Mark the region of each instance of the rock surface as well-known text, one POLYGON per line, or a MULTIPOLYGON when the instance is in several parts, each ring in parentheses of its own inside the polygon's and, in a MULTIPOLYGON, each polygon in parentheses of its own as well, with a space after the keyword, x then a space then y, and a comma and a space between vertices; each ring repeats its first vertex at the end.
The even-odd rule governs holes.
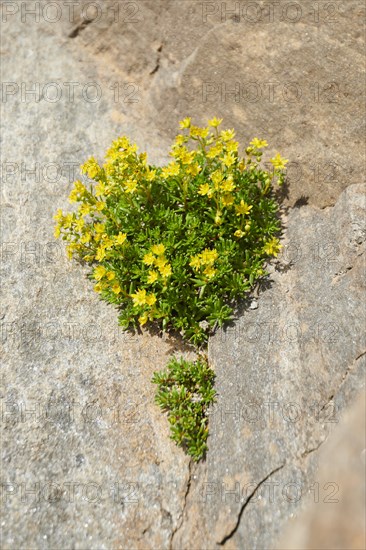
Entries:
POLYGON ((366 424, 365 393, 362 391, 345 415, 345 417, 321 450, 319 454, 319 470, 317 474, 318 483, 323 489, 327 489, 328 494, 326 498, 314 498, 318 493, 313 493, 313 499, 310 499, 304 512, 290 522, 278 544, 278 550, 301 550, 305 548, 313 550, 340 549, 364 549, 366 536, 364 508, 366 487, 364 482, 365 458, 365 440, 366 424))
MULTIPOLYGON (((366 353, 365 332, 364 284, 365 218, 365 196, 363 186, 351 186, 343 193, 334 207, 323 210, 307 207, 292 210, 288 215, 284 237, 284 249, 270 277, 270 287, 259 294, 258 309, 244 307, 233 326, 219 332, 209 341, 209 358, 217 374, 218 403, 212 414, 208 458, 198 475, 199 482, 195 492, 188 494, 185 519, 176 548, 188 547, 190 539, 202 536, 197 546, 205 548, 205 541, 210 541, 209 548, 223 546, 232 549, 271 548, 285 521, 293 515, 307 493, 314 491, 317 482, 314 460, 331 427, 338 422, 342 411, 364 383, 366 353)), ((320 488, 322 501, 331 493, 331 487, 326 492, 323 484, 320 488)))
POLYGON ((7 548, 218 548, 272 548, 286 521, 304 501, 303 496, 317 480, 315 469, 317 449, 363 382, 361 371, 364 360, 362 292, 364 199, 361 182, 363 90, 359 75, 362 65, 362 1, 335 2, 336 12, 311 13, 310 3, 302 2, 299 22, 279 21, 283 14, 295 18, 282 1, 273 21, 250 22, 253 13, 221 15, 221 3, 161 2, 119 3, 119 13, 112 12, 115 2, 97 3, 102 15, 95 19, 90 1, 76 2, 73 15, 65 3, 51 3, 61 8, 61 18, 42 0, 40 17, 25 14, 23 1, 12 16, 12 2, 2 3, 1 81, 2 281, 1 335, 3 351, 1 376, 2 430, 2 547, 7 548), (217 372, 218 404, 212 412, 210 446, 207 461, 195 467, 169 439, 168 424, 153 402, 154 388, 149 381, 154 370, 161 368, 173 352, 193 353, 178 341, 145 334, 132 336, 117 329, 117 313, 97 298, 79 265, 67 263, 62 246, 54 242, 52 214, 64 205, 81 162, 92 153, 99 158, 117 135, 129 134, 155 163, 164 161, 179 118, 191 114, 200 122, 213 115, 224 116, 227 125, 236 127, 241 142, 258 134, 292 161, 288 205, 308 202, 312 205, 291 210, 286 220, 285 248, 271 277, 271 287, 259 293, 256 310, 244 307, 233 327, 214 335, 209 354, 217 372), (239 84, 240 102, 222 100, 221 87, 239 84), (259 82, 262 95, 257 102, 245 96, 245 82, 259 82), (284 86, 289 82, 299 82, 302 100, 290 101, 294 88, 284 86), (281 95, 266 96, 273 78, 281 95), (220 90, 204 98, 203 93, 211 82, 220 90), (239 487, 240 495, 222 493, 239 487))
MULTIPOLYGON (((103 12, 72 39, 81 52, 89 54, 98 67, 98 79, 113 86, 119 81, 121 90, 120 97, 111 115, 124 124, 132 112, 139 127, 144 123, 144 140, 141 144, 149 143, 149 152, 156 147, 146 133, 146 128, 155 130, 161 137, 161 144, 165 146, 175 137, 178 121, 184 116, 191 116, 200 124, 215 115, 223 117, 228 127, 235 127, 241 141, 246 142, 256 135, 265 136, 272 147, 290 158, 288 203, 292 205, 301 200, 322 207, 333 204, 345 186, 364 181, 364 115, 365 93, 363 72, 364 64, 364 45, 363 22, 366 5, 360 0, 324 3, 281 0, 276 2, 256 1, 199 2, 187 0, 183 2, 159 0, 121 3, 118 15, 113 10, 115 0, 103 1, 103 12)), ((75 29, 75 23, 65 20, 59 28, 66 37, 75 29)), ((85 14, 81 6, 74 14, 79 24, 85 14)), ((79 6, 91 4, 85 0, 79 6)))

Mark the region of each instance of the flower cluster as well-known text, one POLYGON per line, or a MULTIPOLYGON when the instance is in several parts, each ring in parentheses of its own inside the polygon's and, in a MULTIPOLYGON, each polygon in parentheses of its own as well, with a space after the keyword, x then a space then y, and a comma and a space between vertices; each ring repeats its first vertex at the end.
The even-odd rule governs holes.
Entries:
POLYGON ((215 248, 211 250, 206 248, 203 252, 192 257, 189 265, 194 269, 197 270, 203 269, 203 273, 209 280, 215 276, 216 272, 213 266, 215 261, 218 257, 218 253, 215 248))
POLYGON ((165 251, 165 246, 162 244, 152 245, 150 252, 144 255, 143 259, 143 263, 147 265, 156 267, 158 271, 154 270, 150 270, 146 281, 150 284, 154 283, 159 279, 159 275, 164 279, 168 278, 172 273, 172 269, 170 264, 164 255, 165 251))
POLYGON ((208 338, 201 322, 205 320, 211 328, 229 319, 232 309, 228 304, 248 291, 257 279, 265 274, 263 267, 268 257, 277 255, 281 247, 277 236, 280 228, 273 186, 275 180, 280 185, 284 182, 286 161, 278 153, 269 159, 273 167, 270 172, 261 166, 263 151, 268 145, 265 140, 254 138, 241 156, 234 129, 220 130, 222 120, 215 117, 204 127, 195 126, 188 116, 180 122, 181 132, 175 138, 170 154, 173 160, 163 167, 149 165, 146 153, 138 153, 137 146, 126 137, 117 138, 107 152, 104 165, 92 157, 81 167, 83 181, 76 181, 69 197, 70 202, 78 204, 76 210, 65 214, 59 209, 56 214, 55 237, 66 240, 68 257, 77 257, 92 266, 90 276, 95 282, 94 288, 104 299, 119 306, 121 324, 126 327, 156 321, 164 328, 176 328, 197 344, 208 338))

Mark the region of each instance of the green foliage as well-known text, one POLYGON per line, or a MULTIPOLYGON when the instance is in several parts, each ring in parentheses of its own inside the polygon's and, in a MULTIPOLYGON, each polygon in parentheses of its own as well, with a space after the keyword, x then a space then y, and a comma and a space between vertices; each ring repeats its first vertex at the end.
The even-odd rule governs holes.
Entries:
POLYGON ((205 129, 193 125, 188 117, 179 124, 185 133, 177 135, 171 151, 172 162, 163 167, 148 165, 146 153, 138 154, 136 146, 125 137, 118 138, 107 152, 105 164, 101 166, 93 157, 82 166, 82 171, 94 182, 86 185, 77 180, 69 201, 78 203, 78 210, 65 215, 60 209, 55 216, 57 223, 54 236, 66 239, 69 258, 76 256, 92 266, 90 278, 95 280, 95 289, 103 299, 119 307, 119 323, 126 328, 153 322, 158 323, 162 329, 175 329, 196 345, 207 341, 208 331, 230 319, 234 300, 243 296, 259 278, 265 275, 264 264, 269 256, 276 256, 281 246, 277 237, 280 226, 277 214, 278 207, 272 192, 272 181, 283 182, 286 161, 278 154, 271 159, 273 171, 265 170, 260 164, 266 141, 254 138, 241 158, 234 130, 219 131, 220 120, 214 118, 205 129))
MULTIPOLYGON (((137 154, 137 146, 124 137, 116 139, 106 154, 106 162, 101 166, 93 156, 80 168, 89 178, 88 185, 76 180, 69 201, 78 204, 78 210, 65 214, 59 209, 56 215, 55 237, 66 241, 69 259, 76 257, 91 266, 90 277, 102 299, 119 307, 119 323, 126 328, 156 322, 164 330, 175 329, 196 345, 206 343, 210 331, 231 319, 234 301, 248 292, 258 279, 266 275, 264 266, 269 257, 276 256, 281 247, 277 236, 280 229, 277 204, 273 191, 273 181, 280 185, 284 182, 286 160, 277 153, 270 161, 272 167, 270 171, 261 166, 262 150, 268 146, 267 141, 254 138, 241 157, 234 130, 218 130, 222 120, 211 119, 205 129, 192 125, 190 117, 179 122, 183 133, 176 136, 170 155, 173 159, 167 166, 159 167, 148 164, 146 153, 137 154)), ((165 371, 154 374, 153 382, 159 386, 155 401, 168 413, 172 439, 186 450, 196 461, 203 457, 207 449, 208 425, 207 408, 215 400, 214 373, 201 355, 194 363, 173 358, 165 371)))
POLYGON ((180 446, 196 461, 202 458, 207 450, 208 422, 207 412, 209 405, 215 401, 215 391, 213 387, 215 374, 208 366, 206 358, 201 355, 195 362, 190 362, 183 359, 172 358, 164 371, 154 373, 153 382, 158 385, 158 389, 155 400, 162 410, 168 412, 168 419, 171 426, 171 438, 180 446))

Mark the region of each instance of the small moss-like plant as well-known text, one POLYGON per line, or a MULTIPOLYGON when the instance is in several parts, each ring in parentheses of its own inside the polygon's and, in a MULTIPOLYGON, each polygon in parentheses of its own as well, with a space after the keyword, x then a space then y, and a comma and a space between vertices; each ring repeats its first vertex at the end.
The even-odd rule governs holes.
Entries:
POLYGON ((106 153, 106 162, 102 166, 92 157, 82 167, 82 172, 95 182, 86 185, 77 180, 68 199, 79 204, 78 210, 65 215, 60 209, 56 214, 57 224, 54 235, 67 240, 69 257, 76 256, 93 266, 90 277, 95 280, 95 289, 104 300, 119 306, 121 326, 128 327, 155 321, 164 329, 174 328, 197 345, 207 340, 206 327, 220 326, 231 317, 233 301, 248 291, 256 280, 265 274, 263 266, 269 256, 276 255, 280 247, 277 235, 280 226, 277 214, 278 206, 271 192, 273 175, 281 185, 286 161, 278 154, 272 158, 273 173, 260 166, 263 149, 268 142, 254 138, 241 158, 234 130, 218 130, 221 120, 214 118, 205 129, 194 126, 187 117, 180 124, 185 133, 177 135, 170 154, 174 159, 165 167, 148 165, 146 153, 137 154, 137 146, 124 137, 117 139, 106 153))
MULTIPOLYGON (((70 202, 79 204, 77 210, 65 214, 59 209, 56 215, 55 237, 66 240, 69 259, 76 257, 92 266, 89 276, 94 282, 94 289, 105 300, 119 307, 119 323, 125 328, 157 322, 163 330, 175 329, 194 344, 201 345, 207 342, 210 331, 231 318, 235 301, 249 291, 256 281, 266 275, 265 262, 280 251, 278 207, 273 191, 273 183, 283 184, 287 160, 278 153, 270 159, 271 170, 265 169, 261 162, 263 149, 269 145, 265 140, 254 138, 241 156, 234 130, 218 130, 222 120, 214 118, 203 128, 192 125, 190 117, 179 122, 183 132, 176 136, 170 154, 172 161, 164 167, 149 165, 146 153, 137 154, 137 146, 124 137, 116 139, 106 154, 105 164, 100 165, 93 156, 80 168, 90 182, 76 181, 69 197, 70 202)), ((206 447, 207 431, 206 408, 213 398, 211 370, 201 361, 191 364, 174 360, 169 366, 168 374, 155 374, 154 382, 159 384, 158 403, 169 411, 173 439, 180 444, 196 459, 202 456, 206 447)))
POLYGON ((209 367, 205 357, 201 354, 196 361, 190 362, 183 359, 172 358, 164 371, 154 373, 153 382, 158 385, 158 391, 156 395, 156 402, 162 409, 168 413, 168 419, 171 426, 171 437, 178 445, 183 447, 196 462, 203 457, 207 449, 208 425, 208 418, 207 414, 208 408, 215 400, 215 391, 213 387, 215 376, 213 370, 209 367))

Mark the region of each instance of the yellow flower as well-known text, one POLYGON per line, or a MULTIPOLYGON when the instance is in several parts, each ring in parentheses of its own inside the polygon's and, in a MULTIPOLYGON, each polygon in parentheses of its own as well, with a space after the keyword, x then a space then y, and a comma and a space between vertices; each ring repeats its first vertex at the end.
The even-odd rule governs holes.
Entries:
POLYGON ((69 202, 72 203, 78 202, 77 201, 79 197, 79 194, 77 190, 75 189, 74 189, 70 192, 69 197, 69 202))
POLYGON ((148 315, 149 314, 145 313, 143 315, 138 318, 138 320, 141 326, 145 325, 148 320, 148 315))
POLYGON ((119 294, 121 291, 120 285, 119 285, 117 281, 116 284, 115 282, 111 288, 113 293, 115 294, 119 294))
POLYGON ((81 231, 84 225, 84 219, 82 218, 80 218, 75 221, 75 228, 79 231, 81 231))
POLYGON ((269 241, 267 242, 263 248, 263 250, 266 254, 271 255, 276 257, 282 246, 280 243, 278 238, 274 237, 269 241))
POLYGON ((235 187, 234 182, 232 176, 230 176, 220 185, 221 190, 227 193, 230 193, 234 188, 235 187))
POLYGON ((228 130, 224 131, 221 132, 221 136, 224 141, 229 141, 235 137, 235 132, 232 128, 232 130, 228 130))
POLYGON ((74 182, 74 186, 78 193, 82 194, 86 192, 86 189, 82 182, 79 180, 78 180, 74 182))
POLYGON ((146 165, 147 161, 147 154, 148 153, 144 152, 139 155, 140 162, 144 165, 146 165))
POLYGON ((154 260, 155 265, 157 266, 159 270, 167 263, 167 259, 163 256, 160 256, 154 260))
POLYGON ((95 204, 95 208, 99 211, 102 211, 106 206, 106 204, 105 203, 101 201, 97 201, 95 204))
POLYGON ((112 142, 112 146, 108 150, 106 155, 107 157, 108 158, 112 156, 120 151, 120 149, 126 149, 129 147, 130 143, 129 139, 125 136, 121 136, 112 142))
POLYGON ((179 146, 185 144, 183 143, 187 142, 187 137, 183 135, 177 135, 175 139, 175 144, 179 146))
POLYGON ((227 143, 226 148, 227 152, 237 152, 238 150, 238 142, 234 141, 229 141, 231 142, 227 143))
POLYGON ((129 155, 135 153, 138 149, 137 145, 135 144, 134 144, 130 145, 130 146, 126 148, 126 154, 129 155))
POLYGON ((251 145, 257 149, 260 149, 268 146, 268 144, 266 140, 261 140, 257 138, 255 138, 250 142, 250 146, 251 145))
POLYGON ((218 254, 215 248, 211 250, 206 248, 201 254, 200 256, 201 256, 202 263, 205 264, 212 265, 217 258, 218 258, 218 254))
POLYGON ((234 236, 238 238, 240 238, 244 236, 245 234, 246 233, 241 230, 239 229, 235 231, 234 236))
POLYGON ((89 232, 85 232, 80 239, 80 242, 84 244, 86 244, 90 242, 91 238, 91 236, 89 232))
POLYGON ((209 158, 214 158, 218 156, 219 156, 223 149, 223 146, 221 142, 220 142, 211 147, 211 149, 207 152, 206 156, 209 158))
POLYGON ((106 189, 105 185, 101 182, 100 182, 96 185, 95 190, 95 194, 97 197, 105 194, 106 190, 106 189))
POLYGON ((156 302, 156 298, 155 294, 150 294, 148 295, 147 295, 145 300, 146 304, 151 306, 155 304, 156 302))
POLYGON ((206 184, 201 184, 198 190, 198 194, 202 195, 202 196, 206 195, 211 196, 212 194, 212 190, 209 185, 208 183, 204 183, 206 184))
POLYGON ((184 154, 188 153, 187 147, 183 146, 174 145, 173 148, 173 150, 168 154, 171 156, 179 160, 184 154))
POLYGON ((207 122, 211 126, 216 128, 217 127, 222 123, 223 119, 219 119, 215 117, 207 122))
POLYGON ((102 261, 105 258, 106 254, 105 247, 101 245, 101 246, 98 247, 96 256, 95 256, 98 261, 102 261))
POLYGON ((92 209, 90 205, 88 204, 82 204, 79 209, 79 213, 84 216, 89 214, 90 213, 92 209))
POLYGON ((149 170, 146 175, 146 179, 149 181, 151 181, 155 178, 156 174, 156 170, 149 170))
POLYGON ((66 249, 67 251, 67 253, 68 259, 72 259, 73 255, 73 253, 75 250, 79 250, 79 248, 80 248, 78 244, 73 242, 74 243, 69 244, 66 249))
POLYGON ((281 154, 277 153, 278 154, 269 161, 273 164, 274 168, 280 170, 280 169, 284 169, 286 164, 288 163, 288 159, 284 159, 279 155, 281 154))
POLYGON ((143 290, 139 290, 135 293, 130 295, 132 297, 134 305, 144 305, 146 302, 146 291, 144 288, 143 290))
POLYGON ((61 233, 60 228, 57 224, 54 229, 54 236, 56 239, 59 238, 61 233))
POLYGON ((195 256, 193 257, 192 257, 190 262, 189 264, 192 268, 196 269, 196 270, 200 268, 201 264, 201 260, 199 256, 195 256))
POLYGON ((158 278, 158 273, 155 271, 149 271, 149 276, 148 274, 147 282, 150 284, 154 283, 158 278))
POLYGON ((223 173, 219 170, 217 170, 211 174, 211 178, 215 185, 216 183, 216 185, 220 184, 223 179, 223 173))
POLYGON ((192 163, 191 165, 187 166, 186 171, 189 174, 194 177, 195 176, 200 172, 202 168, 196 163, 192 163))
POLYGON ((186 117, 186 118, 182 120, 179 122, 180 126, 182 129, 187 128, 189 128, 191 124, 191 119, 190 117, 186 117))
POLYGON ((251 209, 252 209, 252 206, 245 203, 244 200, 241 200, 240 205, 235 205, 236 213, 237 211, 237 216, 249 214, 251 209))
POLYGON ((103 285, 99 282, 95 285, 94 286, 94 290, 99 293, 100 292, 103 290, 103 285))
POLYGON ((200 137, 204 138, 208 136, 209 130, 208 128, 202 128, 195 126, 191 126, 190 129, 190 136, 193 137, 200 137))
POLYGON ((87 174, 89 178, 94 179, 99 173, 101 169, 98 163, 94 157, 91 157, 90 159, 81 166, 81 172, 87 174))
POLYGON ((105 224, 100 223, 96 223, 94 226, 94 228, 97 234, 102 234, 105 230, 105 224))
POLYGON ((95 279, 99 281, 104 277, 107 272, 107 271, 104 266, 100 265, 94 269, 93 275, 95 279))
POLYGON ((243 160, 241 160, 238 165, 239 170, 242 172, 245 170, 246 166, 245 161, 243 160))
POLYGON ((159 256, 163 255, 166 249, 164 245, 162 244, 157 244, 159 245, 154 245, 151 247, 151 251, 155 254, 159 256))
POLYGON ((228 153, 226 154, 225 154, 222 160, 223 164, 228 167, 235 163, 235 158, 232 154, 228 153))
POLYGON ((144 255, 143 259, 143 263, 145 263, 147 265, 153 265, 155 261, 155 259, 154 255, 150 252, 150 253, 144 255))
POLYGON ((166 178, 170 176, 176 176, 179 174, 180 170, 179 164, 175 163, 171 163, 167 166, 162 169, 162 173, 161 174, 163 178, 166 178))
POLYGON ((172 273, 171 265, 169 264, 167 264, 159 268, 159 270, 161 274, 164 278, 169 277, 172 273))
POLYGON ((232 205, 234 201, 234 196, 229 193, 222 195, 222 202, 224 206, 228 206, 232 205))
POLYGON ((110 237, 105 234, 103 234, 102 237, 102 242, 100 245, 107 249, 111 248, 113 246, 114 242, 110 237))
POLYGON ((63 213, 61 209, 58 209, 56 213, 53 217, 53 219, 57 221, 61 221, 61 220, 63 217, 63 213))
POLYGON ((107 279, 110 281, 114 280, 115 278, 115 273, 111 271, 110 271, 105 275, 107 275, 107 279))
POLYGON ((211 278, 215 276, 216 272, 216 271, 213 267, 209 266, 207 267, 206 267, 203 273, 210 279, 211 278))
POLYGON ((180 159, 183 164, 192 164, 193 161, 195 156, 195 151, 187 152, 184 151, 180 156, 180 159))
POLYGON ((123 233, 120 232, 115 238, 115 243, 119 245, 121 245, 125 242, 127 238, 127 234, 123 233))
POLYGON ((73 215, 69 213, 69 214, 66 215, 63 221, 62 226, 65 228, 71 228, 72 222, 73 224, 74 219, 73 215))
POLYGON ((136 191, 137 185, 137 181, 135 180, 127 180, 125 184, 125 188, 127 193, 133 193, 136 191))

